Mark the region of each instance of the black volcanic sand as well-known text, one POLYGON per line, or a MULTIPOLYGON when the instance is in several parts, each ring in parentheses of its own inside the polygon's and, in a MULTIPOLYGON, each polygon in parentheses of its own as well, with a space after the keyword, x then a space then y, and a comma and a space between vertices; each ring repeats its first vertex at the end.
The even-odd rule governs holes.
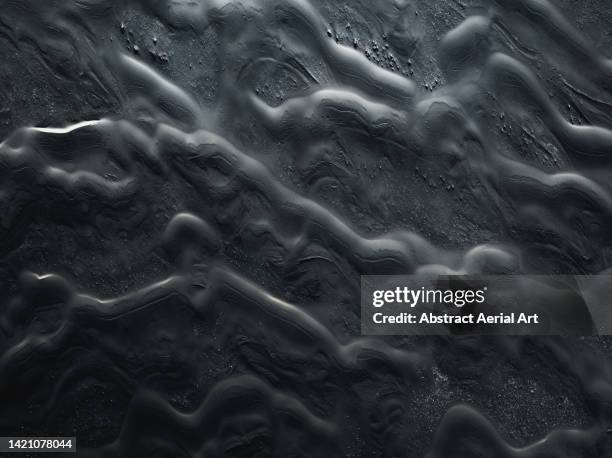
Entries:
POLYGON ((612 369, 609 338, 515 337, 360 337, 359 274, 522 273, 585 274, 610 273, 612 252, 612 13, 608 2, 560 0, 430 1, 180 0, 3 0, 0 5, 0 436, 77 436, 78 456, 167 457, 612 457, 612 369))

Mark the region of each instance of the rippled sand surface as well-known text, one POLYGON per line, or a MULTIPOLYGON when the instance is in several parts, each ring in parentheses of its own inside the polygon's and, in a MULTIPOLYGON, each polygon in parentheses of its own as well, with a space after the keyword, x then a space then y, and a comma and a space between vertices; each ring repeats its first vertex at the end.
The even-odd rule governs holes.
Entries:
POLYGON ((609 338, 515 337, 360 337, 359 274, 459 273, 534 273, 589 274, 612 273, 612 19, 608 2, 559 0, 435 1, 175 0, 0 0, 0 436, 77 436, 79 456, 163 457, 612 457, 612 370, 609 338))

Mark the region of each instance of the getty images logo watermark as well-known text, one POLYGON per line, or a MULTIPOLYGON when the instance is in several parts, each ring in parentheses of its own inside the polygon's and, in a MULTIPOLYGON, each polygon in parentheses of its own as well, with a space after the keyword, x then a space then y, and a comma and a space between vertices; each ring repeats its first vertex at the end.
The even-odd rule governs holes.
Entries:
POLYGON ((486 285, 482 289, 474 290, 454 290, 426 289, 424 286, 419 289, 411 289, 406 286, 401 287, 397 286, 394 290, 375 290, 372 294, 372 305, 375 307, 381 307, 388 303, 402 303, 414 308, 419 303, 429 304, 440 303, 451 304, 457 307, 462 307, 467 304, 471 304, 475 303, 482 304, 485 300, 486 285))
POLYGON ((451 276, 424 276, 362 276, 361 289, 361 306, 362 334, 401 334, 405 335, 422 334, 461 334, 552 335, 585 335, 612 334, 612 303, 608 303, 608 298, 612 297, 612 276, 521 276, 513 275, 451 276))

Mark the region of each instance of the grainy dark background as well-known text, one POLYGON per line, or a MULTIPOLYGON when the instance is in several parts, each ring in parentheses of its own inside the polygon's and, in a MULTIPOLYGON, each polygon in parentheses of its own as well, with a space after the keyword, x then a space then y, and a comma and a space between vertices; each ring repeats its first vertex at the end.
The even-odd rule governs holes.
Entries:
POLYGON ((359 337, 359 275, 426 272, 608 274, 612 249, 612 14, 607 1, 531 0, 464 1, 136 0, 0 0, 0 436, 78 436, 78 456, 204 457, 612 457, 608 430, 612 419, 612 370, 609 338, 408 337, 366 338, 359 337))

